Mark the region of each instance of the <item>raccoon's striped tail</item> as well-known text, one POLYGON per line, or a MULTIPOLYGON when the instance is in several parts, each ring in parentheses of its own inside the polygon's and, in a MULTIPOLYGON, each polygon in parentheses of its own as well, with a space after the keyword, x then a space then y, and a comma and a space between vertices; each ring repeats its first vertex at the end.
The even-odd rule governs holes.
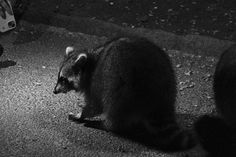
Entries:
POLYGON ((151 145, 163 151, 170 152, 182 151, 187 150, 192 148, 196 145, 196 141, 194 135, 189 131, 180 129, 180 128, 177 123, 172 123, 174 124, 166 124, 166 125, 161 127, 157 125, 156 126, 158 127, 155 127, 155 125, 148 125, 146 128, 150 135, 150 137, 149 141, 151 145))
POLYGON ((202 146, 210 155, 211 156, 219 157, 226 156, 236 156, 236 131, 227 125, 221 118, 217 117, 211 117, 206 115, 202 117, 195 123, 195 128, 199 141, 202 146))

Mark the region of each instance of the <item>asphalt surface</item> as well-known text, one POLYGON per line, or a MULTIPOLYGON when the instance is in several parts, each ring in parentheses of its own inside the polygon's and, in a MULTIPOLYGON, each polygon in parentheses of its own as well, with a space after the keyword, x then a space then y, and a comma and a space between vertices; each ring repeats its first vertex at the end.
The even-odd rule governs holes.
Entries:
MULTIPOLYGON (((65 49, 68 45, 73 45, 79 48, 90 48, 106 41, 106 37, 100 37, 88 35, 80 33, 70 32, 64 29, 43 25, 33 25, 23 22, 17 29, 0 37, 0 42, 4 48, 4 52, 0 59, 0 105, 0 156, 11 156, 15 157, 24 156, 149 156, 172 157, 203 157, 204 151, 198 146, 188 152, 172 153, 165 153, 145 147, 145 146, 103 131, 85 127, 81 124, 77 124, 68 120, 68 112, 80 112, 77 103, 83 103, 82 97, 72 92, 66 95, 54 95, 52 92, 56 81, 59 64, 63 57, 65 49)), ((171 49, 167 49, 168 52, 173 62, 177 75, 178 83, 178 94, 176 108, 178 115, 178 120, 181 126, 191 129, 194 121, 201 115, 206 114, 214 114, 214 103, 212 97, 212 77, 217 60, 215 56, 207 56, 190 54, 187 52, 171 49)))

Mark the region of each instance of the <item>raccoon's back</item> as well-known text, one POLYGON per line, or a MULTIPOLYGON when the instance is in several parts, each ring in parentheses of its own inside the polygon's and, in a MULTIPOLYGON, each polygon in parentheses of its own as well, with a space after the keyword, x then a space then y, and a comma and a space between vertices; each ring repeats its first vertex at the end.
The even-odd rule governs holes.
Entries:
POLYGON ((142 133, 146 133, 143 137, 148 137, 148 143, 153 144, 159 148, 166 151, 183 150, 191 148, 194 144, 194 141, 191 135, 180 129, 176 122, 175 115, 176 81, 171 62, 168 56, 164 51, 154 44, 146 39, 140 38, 120 38, 105 44, 95 71, 92 82, 93 83, 91 91, 96 95, 96 102, 102 102, 102 105, 109 117, 115 125, 120 125, 117 123, 122 123, 122 129, 127 128, 131 130, 137 125, 143 129, 142 133))
POLYGON ((171 62, 168 56, 164 51, 154 44, 146 39, 142 38, 120 38, 111 42, 104 46, 104 50, 101 54, 99 61, 97 65, 94 81, 100 85, 100 93, 103 94, 103 91, 107 92, 115 92, 124 86, 128 87, 131 92, 126 94, 133 94, 129 96, 131 97, 139 98, 139 100, 135 102, 137 106, 139 104, 152 105, 156 109, 160 108, 163 112, 173 112, 176 93, 176 82, 174 72, 172 68, 171 62))
POLYGON ((217 109, 226 121, 228 123, 235 126, 236 128, 236 97, 235 99, 236 91, 236 45, 234 45, 231 47, 222 54, 218 63, 215 70, 213 87, 214 91, 214 95, 217 109))

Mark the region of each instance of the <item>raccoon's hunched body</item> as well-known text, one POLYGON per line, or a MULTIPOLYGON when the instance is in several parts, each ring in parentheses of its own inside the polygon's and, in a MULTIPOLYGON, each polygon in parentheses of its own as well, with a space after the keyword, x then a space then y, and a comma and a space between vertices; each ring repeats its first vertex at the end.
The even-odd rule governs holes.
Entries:
POLYGON ((214 117, 206 115, 200 118, 195 125, 198 135, 199 133, 199 138, 204 148, 214 156, 236 156, 236 96, 236 45, 233 45, 222 54, 217 64, 214 76, 214 80, 213 85, 215 104, 218 115, 214 117))
POLYGON ((215 102, 217 110, 220 115, 228 125, 234 128, 236 128, 236 45, 233 45, 222 54, 218 63, 217 64, 214 76, 214 85, 213 83, 215 102))
POLYGON ((119 133, 135 134, 137 130, 141 128, 142 133, 137 135, 147 137, 148 142, 164 150, 181 150, 190 148, 194 146, 194 141, 189 133, 180 129, 176 121, 175 112, 176 86, 175 74, 172 68, 171 62, 167 54, 156 45, 144 38, 124 37, 111 40, 91 51, 77 51, 70 47, 67 48, 67 55, 60 69, 58 80, 54 93, 67 92, 74 89, 75 90, 84 93, 86 104, 80 118, 82 119, 100 114, 102 114, 104 118, 101 125, 107 130, 119 133))

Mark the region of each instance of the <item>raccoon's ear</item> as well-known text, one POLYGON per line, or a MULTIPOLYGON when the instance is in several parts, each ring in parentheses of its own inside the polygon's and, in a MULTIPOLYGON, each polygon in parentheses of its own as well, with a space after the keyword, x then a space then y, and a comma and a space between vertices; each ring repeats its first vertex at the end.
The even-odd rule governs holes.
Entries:
POLYGON ((81 53, 81 55, 80 53, 75 61, 75 67, 78 68, 83 68, 85 64, 87 61, 87 54, 83 53, 81 53))
POLYGON ((83 53, 81 53, 81 55, 80 53, 75 61, 76 63, 86 61, 87 59, 87 54, 83 53))
POLYGON ((67 56, 72 52, 74 51, 74 47, 70 46, 69 45, 66 49, 66 54, 67 56))

